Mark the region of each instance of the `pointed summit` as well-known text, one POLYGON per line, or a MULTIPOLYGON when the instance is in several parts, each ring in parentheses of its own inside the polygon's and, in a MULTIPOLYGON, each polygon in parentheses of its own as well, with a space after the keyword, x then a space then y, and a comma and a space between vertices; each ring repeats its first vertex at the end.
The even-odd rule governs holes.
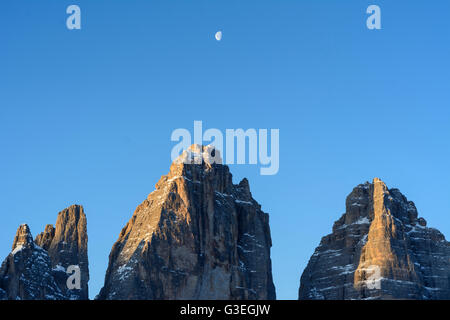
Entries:
POLYGON ((251 197, 251 195, 249 181, 246 179, 248 178, 243 178, 239 184, 238 187, 242 192, 244 194, 248 197, 251 197))
POLYGON ((384 184, 384 182, 379 178, 375 177, 373 180, 373 184, 380 183, 384 184))
POLYGON ((0 295, 3 295, 5 299, 12 300, 59 300, 65 298, 58 287, 52 272, 50 261, 47 251, 36 245, 35 245, 28 225, 24 224, 19 227, 13 243, 13 250, 8 256, 2 264, 0 270, 0 295))
POLYGON ((46 250, 48 250, 53 239, 55 235, 55 229, 52 224, 47 224, 43 233, 38 234, 35 240, 35 243, 40 246, 46 250))
POLYGON ((33 238, 29 227, 27 224, 23 224, 21 225, 20 225, 17 231, 13 242, 12 249, 12 250, 16 250, 20 247, 26 246, 33 245, 33 238))

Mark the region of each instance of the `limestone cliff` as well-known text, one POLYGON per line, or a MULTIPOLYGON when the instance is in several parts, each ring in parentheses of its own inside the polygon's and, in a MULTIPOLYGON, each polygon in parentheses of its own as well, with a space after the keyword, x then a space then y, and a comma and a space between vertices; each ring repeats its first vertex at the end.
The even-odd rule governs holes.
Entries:
POLYGON ((367 183, 356 187, 348 197, 346 203, 346 213, 334 224, 332 233, 322 239, 320 245, 315 251, 302 275, 299 295, 299 299, 450 299, 450 245, 438 230, 426 227, 426 221, 422 218, 418 218, 418 213, 414 203, 410 201, 396 189, 388 189, 380 179, 374 179, 373 183, 367 183))
POLYGON ((252 197, 247 179, 242 180, 237 186, 232 183, 232 176, 227 166, 220 164, 220 155, 211 147, 192 146, 189 151, 185 151, 181 157, 172 164, 169 174, 162 177, 156 185, 156 190, 152 192, 144 202, 138 206, 130 220, 122 230, 111 252, 104 285, 98 297, 100 299, 275 299, 275 290, 272 279, 270 252, 271 241, 268 215, 262 211, 260 206, 252 197), (198 163, 193 159, 201 155, 204 159, 198 163), (183 163, 180 159, 188 160, 183 163))

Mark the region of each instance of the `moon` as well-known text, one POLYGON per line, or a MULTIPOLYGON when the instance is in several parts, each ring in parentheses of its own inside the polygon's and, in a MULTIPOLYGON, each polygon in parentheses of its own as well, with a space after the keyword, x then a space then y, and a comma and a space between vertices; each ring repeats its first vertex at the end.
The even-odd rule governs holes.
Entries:
POLYGON ((217 41, 221 41, 222 37, 222 31, 219 31, 215 33, 215 38, 217 41))

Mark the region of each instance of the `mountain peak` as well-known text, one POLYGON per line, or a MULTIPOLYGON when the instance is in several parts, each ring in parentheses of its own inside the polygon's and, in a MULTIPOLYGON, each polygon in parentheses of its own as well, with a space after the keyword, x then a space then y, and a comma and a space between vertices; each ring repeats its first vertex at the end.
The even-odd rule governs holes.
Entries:
POLYGON ((89 273, 88 268, 87 245, 86 218, 82 206, 73 205, 59 212, 55 228, 52 224, 47 224, 44 231, 37 236, 34 242, 30 230, 27 224, 22 224, 18 229, 13 244, 13 250, 4 261, 0 269, 0 290, 8 299, 35 300, 47 299, 52 300, 68 299, 73 300, 88 299, 88 287, 89 273), (68 289, 66 282, 68 277, 66 270, 71 265, 79 266, 81 274, 81 289, 68 289))
POLYGON ((117 241, 112 248, 104 285, 97 299, 275 299, 275 291, 272 278, 270 253, 271 241, 268 215, 261 210, 260 205, 251 197, 248 180, 244 179, 239 185, 234 185, 228 166, 216 163, 213 158, 220 159, 220 153, 211 146, 193 145, 180 156, 171 166, 170 172, 162 177, 156 185, 156 189, 137 207, 132 217, 122 230, 117 241))
POLYGON ((18 229, 15 236, 13 243, 12 248, 13 251, 17 249, 20 246, 26 246, 34 244, 33 239, 29 226, 26 224, 21 224, 18 229))
POLYGON ((219 150, 212 145, 205 145, 207 146, 196 144, 192 144, 187 150, 183 151, 181 155, 176 158, 174 162, 176 164, 200 164, 204 163, 209 165, 216 164, 222 164, 222 160, 221 155, 219 150))
POLYGON ((438 230, 426 227, 426 219, 420 218, 413 202, 408 200, 398 189, 389 189, 380 179, 376 178, 372 182, 357 186, 346 199, 346 212, 334 224, 332 233, 322 238, 302 275, 299 295, 301 299, 449 299, 450 289, 450 268, 447 263, 450 258, 450 244, 438 230))
POLYGON ((373 180, 373 184, 378 183, 383 183, 384 185, 384 182, 379 178, 375 177, 373 180))

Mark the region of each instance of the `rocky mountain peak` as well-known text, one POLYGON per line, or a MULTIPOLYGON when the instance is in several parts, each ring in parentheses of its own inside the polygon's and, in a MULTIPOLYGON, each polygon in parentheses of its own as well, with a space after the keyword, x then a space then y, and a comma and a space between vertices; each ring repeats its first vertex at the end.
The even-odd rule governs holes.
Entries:
POLYGON ((419 218, 416 206, 397 189, 389 189, 384 182, 377 178, 373 182, 362 184, 353 189, 346 201, 346 212, 334 224, 332 233, 322 238, 301 278, 299 299, 448 299, 450 295, 450 245, 438 230, 426 227, 425 219, 419 218))
POLYGON ((24 224, 20 225, 17 231, 13 242, 12 249, 13 251, 19 248, 20 247, 33 245, 33 240, 29 226, 27 224, 24 224))
MULTIPOLYGON (((88 283, 89 279, 88 256, 88 246, 87 221, 83 206, 79 205, 71 205, 71 206, 59 212, 57 218, 54 230, 51 227, 47 226, 44 234, 49 236, 44 236, 43 239, 52 240, 43 243, 44 247, 49 253, 51 259, 52 267, 65 273, 68 267, 72 265, 79 266, 81 274, 81 290, 65 290, 66 294, 70 295, 70 299, 83 300, 88 300, 88 283)), ((66 283, 67 275, 59 277, 61 287, 66 288, 66 283)))
POLYGON ((87 240, 86 217, 82 206, 74 205, 58 213, 56 227, 50 224, 46 225, 44 232, 40 233, 34 241, 29 227, 25 223, 19 227, 13 242, 13 250, 3 263, 0 272, 0 288, 6 299, 14 299, 88 299, 88 284, 89 276, 87 250, 87 240), (66 282, 68 278, 67 269, 70 265, 79 266, 81 273, 81 289, 68 289, 66 282))
POLYGON ((239 185, 234 185, 228 166, 212 161, 212 157, 220 156, 211 146, 194 146, 180 156, 172 165, 168 174, 161 177, 154 190, 143 203, 138 206, 130 220, 122 230, 117 241, 112 248, 104 286, 99 294, 98 299, 275 299, 275 291, 272 279, 270 254, 271 240, 267 214, 261 211, 259 204, 252 198, 246 179, 239 185), (203 161, 197 160, 201 154, 203 161))
POLYGON ((53 239, 55 235, 55 229, 52 224, 47 224, 44 231, 45 232, 39 233, 35 239, 35 243, 45 249, 48 250, 53 239))
POLYGON ((222 164, 222 158, 219 150, 214 147, 215 146, 209 145, 205 146, 196 144, 192 144, 188 149, 183 151, 182 154, 175 159, 174 164, 204 164, 208 167, 214 164, 222 164))
POLYGON ((13 242, 13 250, 8 256, 2 264, 0 270, 0 294, 2 299, 15 300, 31 300, 62 299, 66 298, 61 292, 53 276, 49 257, 47 251, 36 245, 35 245, 28 225, 24 224, 19 227, 13 242))
POLYGON ((48 250, 52 253, 53 259, 70 263, 78 261, 78 258, 73 256, 75 254, 76 256, 87 253, 87 243, 88 239, 87 234, 87 222, 83 207, 80 205, 73 205, 58 213, 58 214, 55 226, 54 235, 48 250))

